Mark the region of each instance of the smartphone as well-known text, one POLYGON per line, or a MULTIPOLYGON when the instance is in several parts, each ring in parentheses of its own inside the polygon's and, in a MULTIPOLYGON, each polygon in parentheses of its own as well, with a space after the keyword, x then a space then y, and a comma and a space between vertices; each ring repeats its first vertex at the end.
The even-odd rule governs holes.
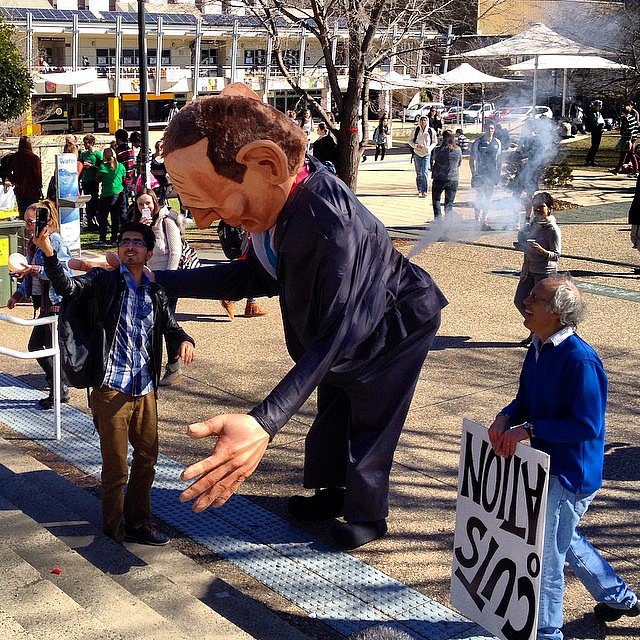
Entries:
POLYGON ((44 207, 37 207, 36 211, 35 232, 36 237, 39 237, 42 231, 47 227, 49 220, 50 213, 48 208, 44 207))

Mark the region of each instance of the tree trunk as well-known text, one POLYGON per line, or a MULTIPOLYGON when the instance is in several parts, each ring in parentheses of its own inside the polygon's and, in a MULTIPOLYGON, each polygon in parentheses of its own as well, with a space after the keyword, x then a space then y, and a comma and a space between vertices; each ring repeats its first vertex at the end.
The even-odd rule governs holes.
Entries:
POLYGON ((362 61, 358 65, 352 57, 353 63, 349 67, 349 84, 342 103, 340 128, 337 135, 338 147, 338 166, 336 167, 338 176, 355 192, 357 181, 358 169, 362 153, 360 147, 361 130, 359 125, 358 116, 361 97, 361 89, 364 78, 364 68, 362 61))

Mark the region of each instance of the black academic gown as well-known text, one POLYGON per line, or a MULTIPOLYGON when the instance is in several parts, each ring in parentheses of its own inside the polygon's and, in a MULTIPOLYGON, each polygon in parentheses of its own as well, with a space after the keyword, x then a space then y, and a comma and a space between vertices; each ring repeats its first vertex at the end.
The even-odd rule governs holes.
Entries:
POLYGON ((246 260, 192 270, 156 272, 156 278, 170 296, 221 299, 279 295, 287 349, 296 364, 261 403, 249 411, 272 437, 318 388, 318 414, 307 436, 305 459, 305 485, 309 488, 347 486, 344 516, 351 521, 378 520, 387 516, 388 478, 395 449, 421 369, 440 322, 440 310, 448 303, 429 275, 395 250, 383 225, 360 203, 344 183, 323 168, 315 159, 308 159, 310 175, 299 184, 290 195, 273 229, 277 263, 277 282, 266 272, 252 251, 246 260))

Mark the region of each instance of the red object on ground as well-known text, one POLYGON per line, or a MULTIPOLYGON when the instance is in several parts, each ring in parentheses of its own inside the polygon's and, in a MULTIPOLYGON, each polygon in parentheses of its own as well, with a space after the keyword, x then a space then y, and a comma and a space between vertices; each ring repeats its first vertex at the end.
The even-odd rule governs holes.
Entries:
POLYGON ((63 572, 62 571, 60 568, 56 567, 54 567, 51 572, 52 573, 58 575, 59 575, 63 572))

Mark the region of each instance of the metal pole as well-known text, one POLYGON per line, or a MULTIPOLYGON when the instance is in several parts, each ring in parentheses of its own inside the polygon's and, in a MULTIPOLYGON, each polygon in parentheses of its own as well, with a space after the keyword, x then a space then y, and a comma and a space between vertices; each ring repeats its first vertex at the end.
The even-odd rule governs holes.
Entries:
MULTIPOLYGON (((114 95, 119 101, 120 95, 122 48, 122 15, 116 15, 116 50, 114 86, 114 95)), ((107 58, 107 67, 109 63, 108 56, 107 58)))
POLYGON ((537 104, 537 92, 538 70, 539 59, 538 55, 535 55, 534 60, 533 88, 532 105, 534 109, 537 104))
POLYGON ((448 69, 450 52, 451 45, 453 41, 452 25, 448 25, 445 53, 443 61, 443 73, 447 73, 448 69))
POLYGON ((158 96, 161 94, 161 83, 162 61, 163 33, 163 17, 158 14, 157 21, 156 53, 156 68, 155 91, 155 95, 158 96))
POLYGON ((61 440, 61 418, 60 414, 61 394, 61 370, 60 355, 58 333, 58 322, 57 315, 50 327, 52 335, 52 347, 55 351, 54 358, 53 381, 54 395, 54 417, 55 434, 56 440, 61 440))
POLYGON ((238 47, 239 33, 239 25, 238 20, 235 20, 233 26, 232 44, 231 65, 231 77, 230 79, 231 83, 236 82, 237 66, 238 47))
POLYGON ((268 99, 270 87, 270 83, 272 68, 273 44, 273 39, 270 34, 267 41, 266 62, 264 80, 264 89, 263 102, 268 103, 268 99))
POLYGON ((202 19, 198 17, 196 25, 196 35, 194 44, 193 73, 193 99, 197 98, 199 94, 199 85, 200 67, 202 52, 201 54, 202 40, 202 19))
POLYGON ((26 15, 26 57, 28 68, 31 73, 34 65, 33 58, 33 32, 32 15, 29 11, 26 15))
MULTIPOLYGON (((79 34, 78 15, 74 13, 73 17, 72 38, 72 71, 76 72, 78 68, 79 46, 79 34)), ((77 84, 72 84, 72 97, 77 99, 77 84)))
POLYGON ((145 0, 138 0, 138 45, 139 67, 139 106, 140 122, 141 144, 140 151, 142 162, 139 162, 139 169, 143 184, 147 185, 147 177, 149 173, 149 160, 148 117, 147 69, 147 53, 145 23, 145 8, 144 4, 145 0))
POLYGON ((300 39, 299 54, 299 65, 298 72, 299 82, 301 82, 300 78, 301 79, 304 75, 305 60, 306 50, 306 29, 304 24, 301 29, 300 39))
POLYGON ((561 116, 564 117, 565 115, 565 108, 567 88, 567 82, 568 70, 566 67, 563 71, 563 78, 562 101, 562 105, 561 116))

